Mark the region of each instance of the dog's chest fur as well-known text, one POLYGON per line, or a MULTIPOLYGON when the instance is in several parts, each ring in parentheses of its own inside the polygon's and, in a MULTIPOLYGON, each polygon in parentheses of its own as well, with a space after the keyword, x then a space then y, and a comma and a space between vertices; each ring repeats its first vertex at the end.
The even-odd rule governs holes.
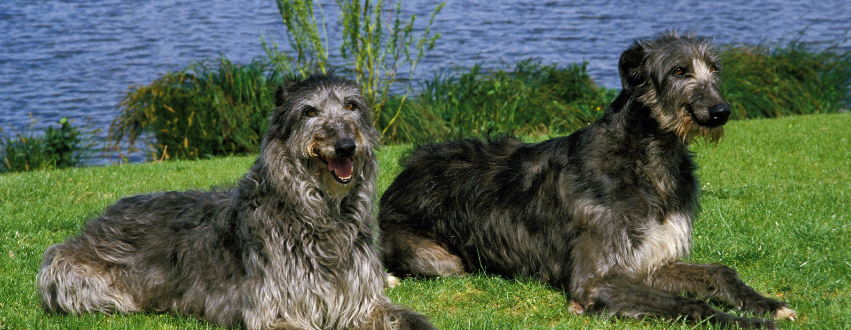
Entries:
MULTIPOLYGON (((372 235, 365 223, 364 214, 368 213, 351 200, 360 200, 363 195, 353 191, 345 198, 303 198, 298 200, 302 205, 270 203, 262 199, 248 205, 255 205, 244 210, 252 220, 245 224, 246 239, 256 241, 255 248, 247 253, 246 264, 250 269, 247 276, 254 279, 246 282, 242 289, 248 291, 242 296, 254 298, 248 304, 267 306, 253 310, 261 310, 269 315, 247 319, 286 320, 289 324, 306 329, 337 329, 357 327, 381 301, 384 283, 384 276, 379 268, 379 258, 375 249, 371 245, 372 235)), ((312 191, 309 195, 322 195, 322 191, 312 191)), ((273 191, 279 186, 260 188, 273 191)))
POLYGON ((355 317, 367 315, 381 298, 377 293, 383 290, 383 277, 376 267, 366 267, 378 258, 375 251, 368 245, 367 238, 353 226, 341 224, 336 228, 317 228, 292 224, 285 227, 286 232, 269 231, 263 235, 263 248, 252 253, 261 276, 246 289, 256 292, 259 299, 255 303, 270 306, 266 311, 279 313, 264 319, 283 319, 302 328, 349 328, 364 321, 355 317))
POLYGON ((640 159, 641 163, 635 164, 632 181, 639 184, 633 185, 638 191, 632 195, 641 200, 633 209, 628 209, 622 214, 634 216, 636 220, 629 222, 634 228, 627 228, 628 244, 622 245, 628 250, 623 253, 622 267, 629 273, 638 275, 651 273, 658 267, 667 263, 681 260, 688 255, 691 247, 691 236, 693 215, 697 197, 694 187, 698 185, 693 173, 695 169, 691 154, 680 141, 663 140, 646 137, 640 140, 635 138, 629 146, 643 155, 630 160, 640 159))
POLYGON ((563 183, 570 192, 565 199, 578 229, 577 235, 604 235, 608 247, 598 247, 609 252, 601 252, 615 259, 600 266, 596 271, 601 274, 616 271, 637 275, 650 273, 662 265, 679 260, 688 255, 691 245, 691 235, 693 215, 697 206, 696 178, 693 174, 696 168, 690 153, 680 141, 671 139, 661 139, 656 134, 611 134, 612 131, 624 132, 611 126, 636 124, 613 121, 599 123, 568 138, 570 162, 564 165, 565 177, 573 178, 563 183), (611 146, 603 149, 601 145, 611 146))

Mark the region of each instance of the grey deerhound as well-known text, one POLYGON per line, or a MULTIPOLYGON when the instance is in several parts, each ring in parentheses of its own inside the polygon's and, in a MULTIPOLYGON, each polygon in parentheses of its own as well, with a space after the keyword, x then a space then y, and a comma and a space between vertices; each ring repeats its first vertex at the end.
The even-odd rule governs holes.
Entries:
POLYGON ((480 270, 511 277, 532 278, 563 290, 569 295, 571 311, 641 318, 652 316, 751 328, 774 328, 774 321, 734 316, 714 309, 702 299, 716 298, 732 307, 777 318, 795 318, 797 314, 784 303, 764 297, 742 282, 735 271, 725 266, 682 262, 690 250, 692 225, 698 206, 698 182, 695 176, 696 165, 686 144, 699 136, 717 142, 732 110, 719 93, 719 71, 717 50, 710 42, 692 35, 667 32, 654 39, 637 41, 620 57, 619 68, 623 89, 598 121, 569 135, 529 145, 511 137, 460 140, 417 147, 407 158, 402 171, 381 198, 379 219, 384 264, 396 275, 434 276, 457 275, 480 270))
POLYGON ((257 160, 233 190, 169 192, 123 198, 85 226, 81 235, 47 248, 37 280, 45 310, 61 313, 165 311, 194 316, 220 326, 242 326, 247 329, 434 329, 423 316, 390 302, 384 293, 385 274, 374 244, 373 201, 377 171, 376 149, 378 134, 372 124, 371 111, 356 85, 332 75, 315 75, 302 81, 291 81, 277 92, 276 108, 271 115, 257 160))

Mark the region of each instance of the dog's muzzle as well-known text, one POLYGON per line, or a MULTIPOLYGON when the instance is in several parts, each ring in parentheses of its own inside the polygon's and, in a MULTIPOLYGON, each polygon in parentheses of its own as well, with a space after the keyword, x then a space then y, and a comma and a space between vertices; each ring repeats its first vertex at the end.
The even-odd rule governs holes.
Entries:
POLYGON ((335 153, 335 157, 323 158, 323 161, 328 164, 328 169, 336 181, 345 184, 352 182, 353 164, 351 157, 355 154, 357 147, 356 143, 351 139, 343 139, 335 143, 334 147, 335 153))
POLYGON ((707 126, 715 127, 723 125, 727 122, 731 113, 731 109, 728 103, 724 103, 720 103, 711 107, 708 109, 709 119, 707 123, 706 122, 707 126))

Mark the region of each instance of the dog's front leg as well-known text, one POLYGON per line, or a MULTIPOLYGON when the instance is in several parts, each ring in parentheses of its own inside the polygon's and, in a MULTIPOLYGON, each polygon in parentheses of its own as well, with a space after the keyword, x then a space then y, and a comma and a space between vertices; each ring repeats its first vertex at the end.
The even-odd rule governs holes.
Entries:
POLYGON ((578 238, 576 247, 573 252, 573 265, 569 287, 572 311, 580 313, 600 314, 641 319, 647 317, 674 320, 685 320, 691 323, 706 322, 723 327, 738 327, 746 329, 775 329, 775 324, 770 320, 744 318, 725 313, 715 309, 704 301, 652 286, 623 267, 618 266, 618 258, 614 257, 619 251, 614 242, 587 233, 578 238))
POLYGON ((648 283, 653 286, 662 289, 678 292, 686 292, 694 294, 702 298, 712 297, 717 298, 735 308, 748 311, 758 315, 764 315, 768 313, 773 317, 779 319, 789 319, 793 320, 797 318, 797 313, 788 307, 787 303, 771 299, 763 296, 743 282, 739 277, 736 271, 723 265, 701 264, 678 262, 661 267, 648 277, 648 283))
POLYGON ((592 314, 599 314, 640 319, 647 318, 662 318, 670 320, 685 320, 691 323, 707 322, 724 328, 761 329, 776 329, 773 321, 760 319, 740 317, 722 312, 713 308, 704 301, 679 295, 652 287, 637 280, 621 275, 613 275, 606 278, 590 280, 584 287, 584 293, 571 294, 571 309, 575 312, 580 312, 592 314))

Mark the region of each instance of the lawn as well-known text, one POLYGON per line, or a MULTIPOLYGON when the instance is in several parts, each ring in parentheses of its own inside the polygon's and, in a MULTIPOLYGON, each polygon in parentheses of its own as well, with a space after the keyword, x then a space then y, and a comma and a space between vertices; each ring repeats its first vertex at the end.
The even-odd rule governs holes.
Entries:
MULTIPOLYGON (((782 321, 778 324, 781 329, 842 329, 851 324, 851 233, 848 223, 851 215, 851 113, 730 122, 727 126, 725 139, 718 144, 697 144, 693 147, 700 167, 702 210, 694 226, 694 247, 689 261, 726 264, 738 270, 744 281, 766 295, 789 302, 801 317, 796 322, 782 321)), ((0 178, 0 329, 77 329, 155 328, 160 329, 205 329, 211 326, 194 319, 164 314, 62 316, 46 314, 39 307, 35 278, 45 248, 77 233, 85 221, 122 196, 165 190, 205 189, 233 184, 253 162, 253 157, 232 157, 201 161, 154 163, 3 174, 0 178)), ((440 329, 547 329, 551 328, 612 329, 690 329, 694 326, 669 321, 651 320, 639 321, 573 315, 567 312, 564 293, 536 283, 476 274, 465 278, 403 279, 401 285, 387 291, 391 299, 426 314, 440 329)), ((398 160, 410 146, 387 146, 378 154, 382 169, 379 185, 382 192, 399 170, 398 160)))

